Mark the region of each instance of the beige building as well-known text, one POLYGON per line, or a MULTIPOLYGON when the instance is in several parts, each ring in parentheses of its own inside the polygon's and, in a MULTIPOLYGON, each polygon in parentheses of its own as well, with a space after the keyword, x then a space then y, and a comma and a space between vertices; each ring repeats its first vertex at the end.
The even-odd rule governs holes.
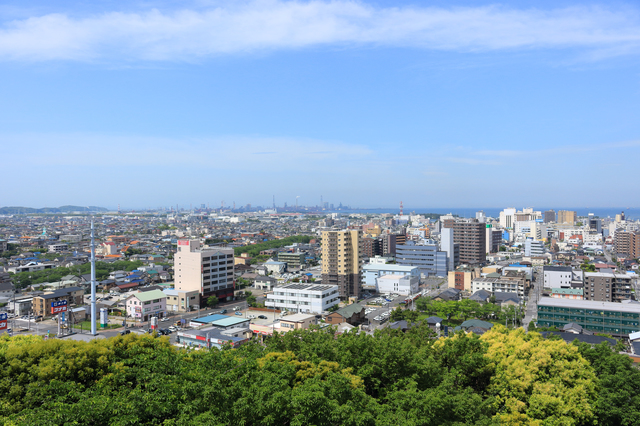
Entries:
POLYGON ((463 291, 471 291, 471 283, 474 278, 480 274, 474 269, 456 269, 458 270, 448 272, 448 287, 457 289, 463 291))
POLYGON ((174 262, 175 290, 187 292, 197 291, 204 299, 215 294, 220 300, 234 296, 234 249, 220 248, 203 248, 199 240, 179 240, 174 262))
POLYGON ((577 220, 577 212, 575 211, 569 211, 559 210, 557 216, 557 223, 560 224, 564 224, 566 223, 571 224, 575 224, 577 220))
POLYGON ((298 329, 306 329, 313 324, 317 324, 317 319, 315 315, 303 314, 295 314, 286 316, 280 319, 281 328, 289 330, 298 329))
MULTIPOLYGON (((181 291, 173 289, 167 289, 163 290, 166 296, 166 312, 188 312, 195 309, 199 306, 200 297, 199 292, 195 290, 191 291, 181 291)), ((200 308, 204 308, 204 306, 200 306, 200 308)))
POLYGON ((361 247, 362 241, 362 231, 358 230, 345 230, 341 231, 322 231, 322 284, 331 285, 337 285, 339 289, 340 298, 345 300, 352 296, 358 298, 361 292, 362 258, 361 260, 362 251, 361 247))

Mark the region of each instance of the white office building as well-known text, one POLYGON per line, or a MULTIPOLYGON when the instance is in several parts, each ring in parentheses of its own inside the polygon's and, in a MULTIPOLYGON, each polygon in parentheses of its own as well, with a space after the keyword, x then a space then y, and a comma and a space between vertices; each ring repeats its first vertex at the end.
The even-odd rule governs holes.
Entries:
POLYGON ((420 268, 413 266, 408 266, 393 264, 370 264, 363 266, 363 282, 362 286, 364 290, 368 290, 373 291, 377 289, 377 278, 387 275, 414 276, 419 279, 420 275, 420 268))
POLYGON ((525 240, 525 256, 543 256, 545 252, 544 247, 544 243, 541 241, 536 241, 529 239, 525 240))
POLYGON ((307 284, 292 283, 274 287, 273 293, 267 295, 265 306, 281 310, 293 311, 299 313, 320 313, 338 304, 340 300, 339 289, 337 285, 307 284))
POLYGON ((209 248, 202 248, 199 240, 179 240, 174 262, 174 277, 176 290, 189 292, 198 291, 203 298, 215 295, 219 298, 234 297, 234 253, 233 249, 213 247, 209 248))
POLYGON ((418 293, 419 289, 419 278, 415 276, 407 275, 388 274, 377 278, 377 292, 383 294, 395 293, 406 296, 418 293))
POLYGON ((572 288, 572 282, 579 283, 583 282, 583 274, 582 270, 574 270, 570 267, 566 266, 543 266, 543 278, 544 288, 572 288))

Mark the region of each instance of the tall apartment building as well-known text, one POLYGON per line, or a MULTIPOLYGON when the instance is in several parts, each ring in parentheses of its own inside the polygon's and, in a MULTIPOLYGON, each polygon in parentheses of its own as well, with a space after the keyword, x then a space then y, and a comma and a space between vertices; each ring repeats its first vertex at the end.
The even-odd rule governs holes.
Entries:
POLYGON ((631 298, 631 291, 632 287, 631 280, 631 276, 625 274, 605 273, 600 272, 596 273, 584 273, 584 300, 607 302, 620 302, 631 298))
POLYGON ((449 228, 442 228, 440 236, 440 250, 447 254, 447 270, 450 271, 454 270, 458 265, 460 260, 459 255, 459 245, 454 243, 454 238, 453 227, 449 228))
POLYGON ((575 211, 569 211, 562 210, 558 211, 557 219, 557 223, 562 224, 575 224, 577 220, 577 212, 575 211))
POLYGON ((429 241, 424 241, 417 244, 410 241, 405 244, 396 246, 396 258, 397 264, 405 266, 414 266, 419 268, 422 274, 426 276, 446 276, 448 271, 447 264, 447 253, 439 250, 438 246, 435 242, 429 241))
POLYGON ((486 253, 497 253, 502 242, 502 230, 495 230, 491 224, 486 224, 486 245, 485 249, 486 253))
POLYGON ((234 296, 234 253, 233 249, 215 247, 209 248, 203 248, 199 240, 179 240, 174 262, 174 271, 175 289, 179 291, 198 291, 202 300, 214 295, 221 299, 234 296))
POLYGON ((544 223, 556 222, 556 212, 553 210, 548 210, 544 212, 544 223))
POLYGON ((337 285, 339 289, 340 298, 344 300, 352 296, 359 297, 362 290, 361 286, 362 264, 362 231, 358 230, 344 230, 342 231, 322 231, 322 284, 329 285, 337 285))
POLYGON ((369 258, 377 256, 383 256, 383 239, 381 238, 367 237, 363 237, 362 242, 362 257, 369 258))
POLYGON ((486 262, 486 227, 484 223, 481 223, 474 219, 463 219, 455 222, 453 226, 454 234, 454 243, 459 245, 459 258, 461 263, 477 264, 486 262))
POLYGON ((624 254, 634 258, 640 257, 640 232, 632 232, 621 230, 617 230, 614 236, 614 249, 615 253, 620 255, 624 254))

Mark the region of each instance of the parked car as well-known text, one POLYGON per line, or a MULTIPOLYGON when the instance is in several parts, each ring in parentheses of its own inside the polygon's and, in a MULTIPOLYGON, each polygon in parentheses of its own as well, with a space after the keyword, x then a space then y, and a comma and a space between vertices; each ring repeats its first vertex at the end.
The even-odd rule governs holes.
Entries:
POLYGON ((169 318, 167 317, 165 317, 159 320, 162 322, 169 321, 169 318))
POLYGON ((219 312, 222 314, 226 314, 227 312, 227 310, 225 309, 223 309, 219 312))
POLYGON ((233 311, 237 311, 240 310, 240 307, 237 306, 233 308, 233 311))
POLYGON ((242 312, 238 311, 237 312, 236 310, 235 315, 242 316, 243 315, 242 312))
POLYGON ((261 319, 267 319, 267 316, 263 315, 258 315, 258 318, 261 319))
POLYGON ((127 329, 122 331, 121 330, 120 335, 124 335, 132 333, 131 332, 131 330, 127 329))
POLYGON ((175 326, 171 326, 167 329, 172 332, 178 331, 177 330, 177 328, 175 326))

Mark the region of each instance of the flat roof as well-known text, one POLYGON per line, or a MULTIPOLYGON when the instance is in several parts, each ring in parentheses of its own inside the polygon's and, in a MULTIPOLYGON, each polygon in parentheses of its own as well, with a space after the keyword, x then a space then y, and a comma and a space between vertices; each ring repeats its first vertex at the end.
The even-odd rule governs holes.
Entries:
POLYGON ((211 322, 209 323, 213 326, 217 326, 226 327, 235 325, 243 323, 247 323, 251 321, 247 318, 243 318, 224 316, 225 318, 217 320, 211 322))
POLYGON ((226 315, 218 314, 214 314, 206 316, 192 319, 191 321, 197 322, 208 323, 222 319, 227 318, 227 316, 226 315))
POLYGON ((538 306, 560 307, 578 309, 591 309, 613 311, 635 313, 640 313, 640 304, 625 304, 613 302, 606 302, 555 298, 547 297, 542 297, 538 303, 538 306))
POLYGON ((300 314, 302 313, 298 314, 288 315, 286 317, 282 318, 281 317, 281 321, 298 322, 302 322, 311 318, 315 319, 315 315, 305 314, 300 314))
POLYGON ((331 289, 338 286, 330 285, 304 284, 295 283, 280 285, 274 288, 274 290, 280 288, 296 290, 321 291, 323 291, 331 289))
POLYGON ((543 269, 543 271, 547 271, 564 272, 571 272, 574 270, 570 267, 566 266, 544 266, 543 269))

